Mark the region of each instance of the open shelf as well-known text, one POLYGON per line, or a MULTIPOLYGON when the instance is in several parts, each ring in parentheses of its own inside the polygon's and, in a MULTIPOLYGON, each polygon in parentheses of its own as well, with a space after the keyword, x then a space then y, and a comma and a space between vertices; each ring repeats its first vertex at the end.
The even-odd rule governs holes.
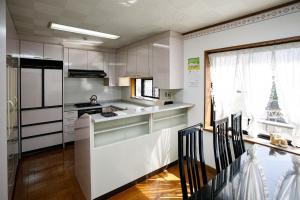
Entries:
POLYGON ((166 112, 157 113, 153 114, 153 119, 152 130, 153 132, 169 128, 180 125, 186 125, 187 123, 187 110, 185 109, 178 109, 180 110, 164 111, 166 112))
POLYGON ((136 137, 149 134, 149 115, 150 117, 149 113, 148 115, 137 116, 124 119, 114 120, 112 121, 96 123, 94 129, 94 147, 99 147, 125 140, 127 140, 136 137))

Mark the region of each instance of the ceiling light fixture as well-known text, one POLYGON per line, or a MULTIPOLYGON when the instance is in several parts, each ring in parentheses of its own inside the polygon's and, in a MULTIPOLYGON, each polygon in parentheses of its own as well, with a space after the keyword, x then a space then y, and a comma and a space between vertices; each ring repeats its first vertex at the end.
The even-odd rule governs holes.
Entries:
POLYGON ((98 41, 84 40, 63 40, 63 44, 66 45, 68 44, 73 45, 83 45, 94 46, 98 46, 104 43, 102 41, 98 41))
POLYGON ((50 30, 51 29, 57 30, 70 32, 75 33, 86 35, 88 35, 98 37, 112 39, 118 39, 120 36, 104 33, 91 30, 83 29, 70 26, 62 25, 63 24, 58 24, 51 22, 49 26, 50 30))
POLYGON ((169 47, 170 46, 158 43, 153 43, 154 48, 155 47, 162 48, 167 48, 168 50, 169 47))

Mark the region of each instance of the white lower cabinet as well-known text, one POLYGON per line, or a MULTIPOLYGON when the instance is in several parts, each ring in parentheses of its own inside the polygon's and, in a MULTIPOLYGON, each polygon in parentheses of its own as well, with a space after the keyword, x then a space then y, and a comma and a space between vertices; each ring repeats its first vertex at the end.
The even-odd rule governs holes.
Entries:
POLYGON ((56 133, 58 134, 54 134, 43 136, 26 139, 22 139, 22 152, 27 152, 29 151, 43 148, 60 144, 62 144, 62 133, 56 133))
POLYGON ((177 160, 178 158, 178 130, 185 128, 187 125, 187 109, 176 109, 174 110, 142 115, 134 116, 126 118, 93 123, 90 116, 77 120, 75 127, 75 136, 78 140, 75 143, 75 171, 76 177, 87 199, 95 199, 127 184, 141 177, 165 166, 177 160))
POLYGON ((62 120, 62 108, 60 107, 56 108, 49 108, 34 110, 26 110, 21 112, 22 125, 34 124, 39 123, 50 121, 53 121, 62 120))
POLYGON ((75 140, 74 135, 74 130, 75 122, 78 118, 78 111, 65 111, 64 114, 63 127, 64 139, 64 143, 71 142, 75 140))

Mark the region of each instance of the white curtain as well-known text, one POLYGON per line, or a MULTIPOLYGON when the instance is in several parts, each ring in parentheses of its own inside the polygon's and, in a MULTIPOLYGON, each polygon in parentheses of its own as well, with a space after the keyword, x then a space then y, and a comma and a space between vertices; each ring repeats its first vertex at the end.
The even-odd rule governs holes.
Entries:
POLYGON ((210 69, 211 75, 211 80, 213 84, 213 94, 215 102, 215 108, 216 114, 215 119, 217 120, 230 115, 232 113, 230 108, 231 108, 235 98, 231 98, 236 94, 236 85, 237 79, 236 81, 237 63, 237 52, 232 52, 224 53, 218 53, 209 55, 211 70, 210 69))
POLYGON ((251 49, 253 50, 241 51, 238 57, 238 68, 241 72, 242 89, 244 98, 244 108, 243 117, 246 117, 250 119, 250 123, 248 127, 248 134, 254 137, 256 137, 259 132, 260 134, 259 126, 256 120, 263 118, 265 113, 265 108, 268 102, 271 90, 272 84, 272 52, 267 49, 251 49))
POLYGON ((300 147, 300 43, 293 43, 295 44, 282 45, 277 47, 275 51, 275 60, 276 65, 275 69, 276 77, 275 81, 277 86, 278 100, 284 116, 288 123, 294 126, 292 138, 292 145, 300 147))

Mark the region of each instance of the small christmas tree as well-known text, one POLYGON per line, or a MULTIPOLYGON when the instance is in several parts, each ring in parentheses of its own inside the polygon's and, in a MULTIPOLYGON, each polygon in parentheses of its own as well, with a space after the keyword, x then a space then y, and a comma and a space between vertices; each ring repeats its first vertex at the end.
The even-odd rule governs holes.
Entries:
POLYGON ((265 109, 266 111, 266 120, 283 123, 286 123, 285 118, 284 120, 283 115, 279 106, 278 102, 278 98, 275 81, 274 80, 274 75, 273 77, 271 93, 269 99, 269 101, 265 109))

